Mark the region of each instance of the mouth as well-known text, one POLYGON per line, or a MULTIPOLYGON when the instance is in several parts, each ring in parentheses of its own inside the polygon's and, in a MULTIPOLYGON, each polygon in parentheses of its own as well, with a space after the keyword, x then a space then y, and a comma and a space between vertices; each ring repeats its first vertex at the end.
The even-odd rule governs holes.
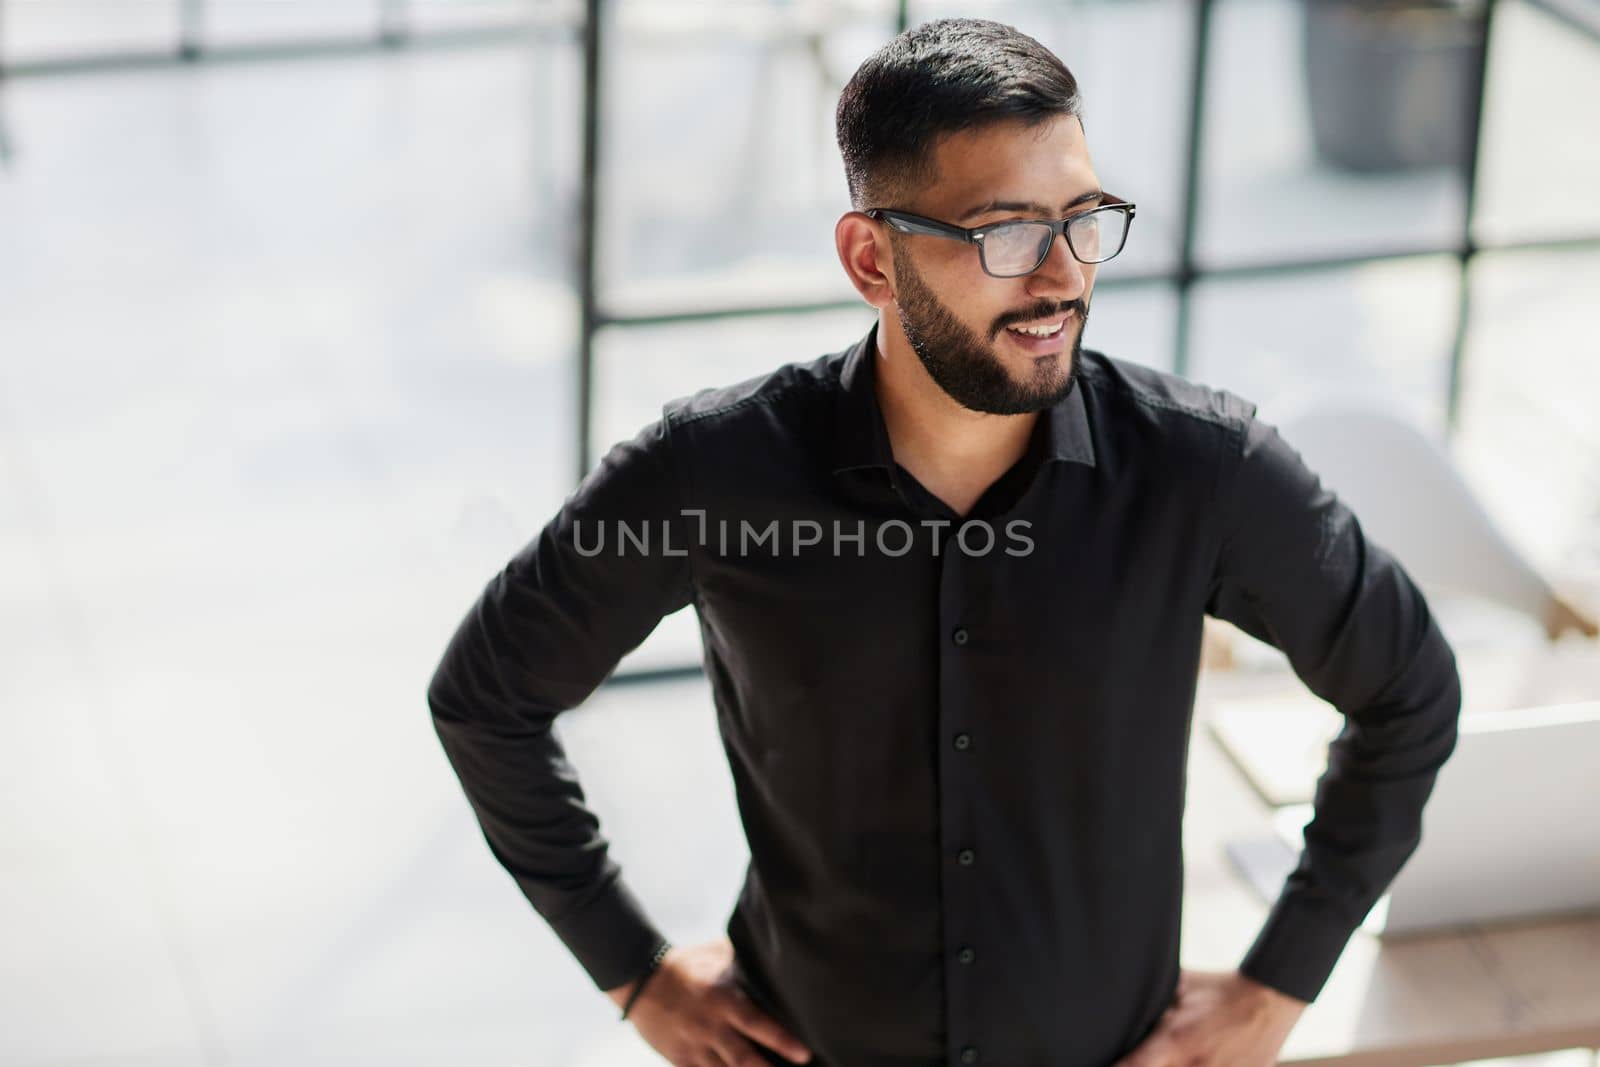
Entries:
POLYGON ((1068 314, 1052 320, 1006 327, 1003 332, 1018 346, 1033 355, 1043 355, 1061 351, 1065 327, 1072 314, 1068 314))

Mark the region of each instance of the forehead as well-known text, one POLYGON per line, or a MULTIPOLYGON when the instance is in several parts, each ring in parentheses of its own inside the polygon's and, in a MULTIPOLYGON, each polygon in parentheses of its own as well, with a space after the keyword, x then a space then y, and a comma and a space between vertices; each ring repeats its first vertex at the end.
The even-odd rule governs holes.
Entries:
POLYGON ((926 214, 947 218, 991 199, 1035 201, 1058 208, 1080 193, 1099 187, 1081 125, 1075 116, 1059 116, 1042 125, 1030 127, 1017 120, 994 123, 946 135, 936 144, 933 155, 937 179, 917 196, 918 205, 926 214))

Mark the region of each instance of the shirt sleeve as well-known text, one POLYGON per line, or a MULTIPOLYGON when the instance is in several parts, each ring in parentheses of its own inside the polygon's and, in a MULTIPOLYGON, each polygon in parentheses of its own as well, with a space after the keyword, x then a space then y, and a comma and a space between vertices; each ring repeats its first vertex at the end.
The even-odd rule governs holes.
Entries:
POLYGON ((670 449, 670 418, 666 416, 612 448, 538 534, 494 576, 459 624, 426 690, 434 727, 494 855, 600 989, 612 989, 636 977, 647 965, 660 933, 625 883, 553 726, 556 715, 585 701, 627 652, 638 646, 662 618, 692 600, 684 523, 670 449))
POLYGON ((1356 517, 1270 425, 1254 418, 1254 407, 1239 400, 1247 412, 1236 455, 1224 460, 1218 488, 1222 531, 1208 612, 1281 649, 1307 688, 1339 710, 1346 721, 1330 748, 1327 768, 1316 784, 1314 812, 1298 862, 1239 968, 1242 974, 1304 1001, 1314 1001, 1354 932, 1421 841, 1421 814, 1439 770, 1456 745, 1461 696, 1455 659, 1417 587, 1393 556, 1365 536, 1356 517))

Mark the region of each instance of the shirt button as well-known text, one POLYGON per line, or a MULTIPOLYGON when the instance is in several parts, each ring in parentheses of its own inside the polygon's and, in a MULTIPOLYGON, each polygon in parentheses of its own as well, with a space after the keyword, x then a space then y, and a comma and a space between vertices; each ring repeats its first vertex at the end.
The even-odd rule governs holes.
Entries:
POLYGON ((970 947, 963 947, 958 954, 958 961, 962 964, 972 964, 975 959, 975 950, 970 947))
POLYGON ((953 740, 954 747, 958 750, 964 751, 970 748, 971 744, 971 739, 969 734, 964 732, 956 734, 953 740))
POLYGON ((960 865, 971 867, 975 862, 975 854, 974 850, 967 848, 959 851, 957 855, 957 860, 960 865))
POLYGON ((963 627, 957 627, 952 634, 952 639, 957 646, 964 645, 969 641, 968 631, 963 627))
POLYGON ((966 1046, 961 1052, 960 1057, 962 1064, 977 1064, 979 1057, 977 1048, 973 1046, 966 1046))

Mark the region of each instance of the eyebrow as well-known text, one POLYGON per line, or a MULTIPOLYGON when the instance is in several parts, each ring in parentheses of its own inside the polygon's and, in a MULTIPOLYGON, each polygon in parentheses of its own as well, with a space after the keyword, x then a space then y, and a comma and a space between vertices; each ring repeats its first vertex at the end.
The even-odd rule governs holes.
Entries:
MULTIPOLYGON (((966 211, 958 216, 958 221, 964 221, 985 214, 997 211, 1029 211, 1041 216, 1050 216, 1051 209, 1046 205, 1034 202, 994 199, 981 204, 966 211)), ((1074 208, 1105 197, 1103 190, 1095 189, 1079 195, 1061 209, 1062 217, 1074 208)))

